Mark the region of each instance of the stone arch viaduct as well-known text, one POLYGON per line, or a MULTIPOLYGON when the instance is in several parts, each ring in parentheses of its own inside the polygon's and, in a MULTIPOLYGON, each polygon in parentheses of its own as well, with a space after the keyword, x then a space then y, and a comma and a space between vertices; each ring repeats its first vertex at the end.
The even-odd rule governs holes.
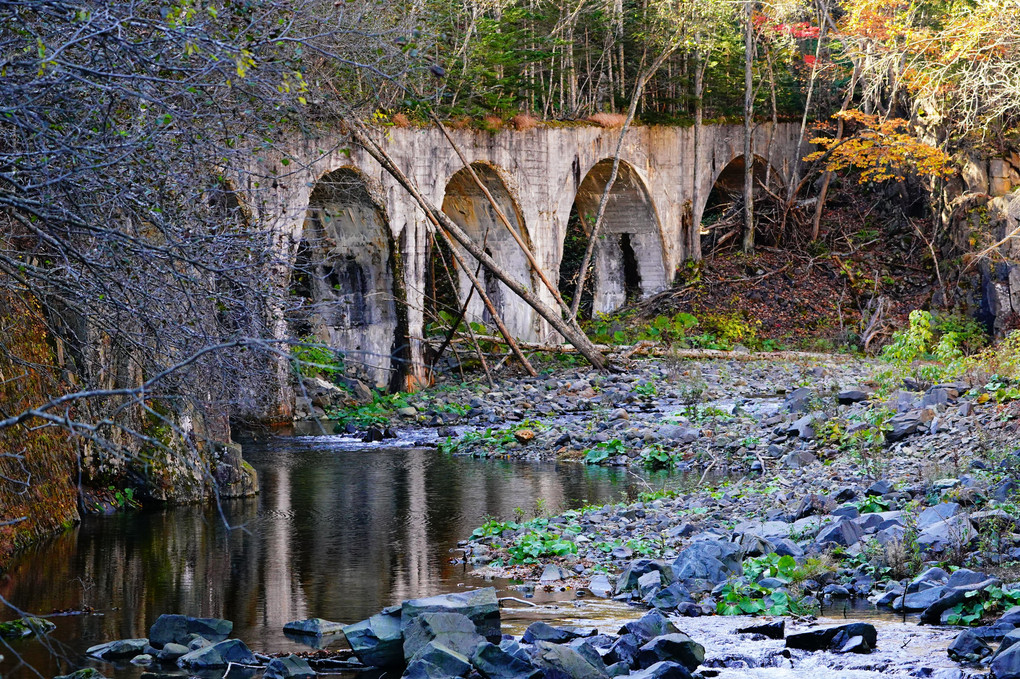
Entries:
MULTIPOLYGON (((301 299, 299 320, 280 321, 281 335, 311 335, 361 360, 365 376, 378 385, 398 386, 395 376, 422 375, 432 267, 437 256, 425 217, 410 197, 367 153, 338 136, 309 139, 290 146, 287 158, 261 159, 276 176, 273 198, 251 196, 255 218, 275 233, 283 262, 289 262, 288 290, 301 299)), ((680 262, 700 258, 700 222, 707 198, 721 173, 735 161, 742 163, 743 127, 735 125, 704 125, 696 160, 693 127, 634 127, 625 136, 619 174, 610 198, 595 265, 593 311, 606 313, 622 305, 628 296, 648 297, 668 287, 680 262)), ((558 281, 571 214, 591 221, 608 178, 619 130, 584 125, 549 125, 524 131, 484 132, 451 129, 450 133, 554 285, 558 281)), ((424 195, 485 246, 491 256, 551 305, 553 300, 527 266, 525 258, 450 145, 437 129, 387 128, 383 146, 424 195)), ((787 179, 798 149, 799 126, 793 123, 757 126, 752 143, 757 167, 767 161, 782 183, 787 179)), ((549 341, 555 334, 548 324, 483 271, 479 275, 511 332, 524 340, 549 341)), ((485 320, 487 314, 475 295, 468 307, 469 319, 485 320)), ((455 285, 463 300, 470 283, 457 271, 455 285)))

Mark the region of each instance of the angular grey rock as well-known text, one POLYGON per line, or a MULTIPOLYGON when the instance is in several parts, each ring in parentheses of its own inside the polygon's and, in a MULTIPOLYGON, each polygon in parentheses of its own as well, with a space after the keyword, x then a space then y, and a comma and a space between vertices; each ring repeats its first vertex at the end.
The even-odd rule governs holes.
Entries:
POLYGON ((535 665, 544 670, 545 679, 608 679, 609 675, 604 663, 584 656, 581 652, 568 646, 539 641, 535 645, 532 658, 535 665))
POLYGON ((182 667, 196 670, 221 668, 233 663, 252 665, 257 664, 257 659, 242 641, 235 639, 229 639, 189 652, 177 660, 177 664, 182 667))
POLYGON ((541 671, 528 662, 505 651, 501 648, 489 642, 483 642, 476 649, 470 660, 471 664, 487 679, 537 679, 542 675, 541 671))
POLYGON ((680 553, 673 564, 673 571, 678 580, 702 579, 717 584, 725 580, 731 575, 742 575, 742 555, 738 547, 732 543, 710 540, 703 540, 692 543, 680 553))
POLYGON ((932 524, 920 532, 917 538, 917 545, 923 549, 939 552, 949 549, 965 549, 977 538, 977 534, 966 516, 956 515, 946 520, 932 524))
POLYGON ((817 461, 816 456, 807 451, 793 451, 783 458, 782 464, 785 468, 792 469, 799 469, 807 466, 817 461))
POLYGON ((664 582, 671 582, 674 578, 673 570, 662 561, 642 558, 630 561, 617 578, 616 593, 626 592, 637 587, 641 577, 651 572, 656 572, 660 574, 664 582))
POLYGON ((530 625, 525 631, 522 637, 522 641, 528 644, 532 644, 539 640, 554 643, 565 643, 584 636, 589 636, 593 630, 585 630, 579 631, 575 629, 556 627, 542 621, 536 621, 530 625))
POLYGON ((118 640, 90 647, 86 650, 86 654, 93 657, 105 660, 120 660, 129 659, 144 653, 146 648, 149 644, 148 639, 140 638, 132 639, 118 640))
POLYGON ((1020 679, 1020 644, 1011 644, 1006 650, 996 654, 990 664, 990 675, 996 679, 1020 679))
POLYGON ((425 612, 449 612, 464 615, 472 620, 478 633, 492 643, 498 643, 502 637, 498 602, 495 588, 488 587, 480 589, 405 601, 401 607, 401 627, 406 627, 414 617, 425 612))
POLYGON ((692 672, 704 661, 705 651, 704 647, 685 634, 678 632, 656 637, 640 647, 637 658, 638 663, 641 668, 647 668, 661 661, 667 661, 678 662, 692 672))
POLYGON ((471 665, 466 657, 438 643, 430 642, 408 666, 402 676, 406 679, 450 679, 456 677, 466 677, 471 671, 471 665))
POLYGON ((863 535, 863 530, 852 519, 842 519, 822 529, 816 537, 815 542, 820 545, 836 544, 845 547, 849 547, 859 542, 863 535))
POLYGON ((457 613, 426 611, 413 617, 402 630, 404 660, 409 664, 414 661, 423 649, 430 644, 440 645, 465 657, 473 655, 475 648, 485 640, 477 633, 474 622, 464 615, 457 613))
POLYGON ((213 643, 227 639, 232 631, 233 623, 228 620, 213 618, 196 618, 175 614, 165 614, 159 616, 150 628, 149 639, 151 645, 159 649, 167 643, 186 644, 190 642, 189 635, 196 634, 213 643))
POLYGON ((807 412, 810 407, 810 403, 815 394, 813 390, 807 387, 799 387, 791 391, 786 397, 783 405, 789 412, 794 413, 807 412))
POLYGON ((668 661, 661 661, 641 670, 627 674, 630 679, 692 679, 693 676, 689 670, 679 663, 668 661))
POLYGON ((945 502, 927 508, 920 513, 917 520, 917 528, 922 530, 930 526, 948 519, 959 514, 962 510, 960 504, 953 502, 945 502))
POLYGON ((683 603, 693 603, 694 600, 688 590, 679 582, 675 582, 661 589, 652 596, 646 599, 646 603, 653 608, 663 610, 670 610, 675 609, 683 603))
POLYGON ((1003 636, 1000 645, 996 651, 996 655, 1003 653, 1012 646, 1020 642, 1020 629, 1014 629, 1003 636))
POLYGON ((871 394, 867 391, 857 388, 848 388, 837 393, 837 399, 839 404, 844 405, 851 405, 855 403, 861 402, 869 399, 871 394))
POLYGON ((294 655, 290 655, 280 658, 275 658, 270 661, 265 670, 263 675, 263 679, 311 679, 315 677, 316 673, 305 659, 294 655))
POLYGON ((320 618, 311 618, 309 619, 299 620, 286 623, 283 627, 283 631, 298 634, 318 636, 341 633, 345 625, 320 618))
POLYGON ((343 627, 343 632, 354 653, 362 663, 368 666, 385 668, 403 666, 404 660, 400 613, 399 609, 392 607, 363 621, 343 627))
POLYGON ((893 606, 897 610, 904 610, 909 612, 918 611, 922 611, 928 608, 941 598, 945 590, 944 586, 937 586, 915 592, 906 594, 898 604, 893 606))
POLYGON ((736 629, 737 633, 744 634, 759 634, 771 639, 783 639, 785 635, 785 619, 772 622, 754 625, 736 629))
POLYGON ((653 610, 635 621, 631 621, 623 625, 619 631, 619 635, 633 635, 638 641, 640 646, 657 637, 670 634, 678 633, 679 631, 667 617, 657 610, 653 610))
POLYGON ((989 645, 980 639, 970 630, 964 630, 955 639, 947 650, 949 657, 958 662, 965 662, 976 663, 993 654, 989 645))
POLYGON ((812 651, 825 650, 831 647, 839 634, 848 639, 859 636, 864 640, 871 649, 877 648, 877 630, 873 625, 866 623, 852 623, 836 627, 813 630, 801 633, 788 635, 786 639, 786 647, 791 648, 812 651))
POLYGON ((613 587, 610 582, 608 576, 604 575, 596 575, 589 583, 588 588, 592 593, 594 595, 601 598, 608 598, 613 592, 613 587))
POLYGON ((175 661, 182 656, 188 653, 191 649, 183 645, 174 643, 172 642, 164 645, 157 655, 157 659, 161 662, 171 662, 175 661))

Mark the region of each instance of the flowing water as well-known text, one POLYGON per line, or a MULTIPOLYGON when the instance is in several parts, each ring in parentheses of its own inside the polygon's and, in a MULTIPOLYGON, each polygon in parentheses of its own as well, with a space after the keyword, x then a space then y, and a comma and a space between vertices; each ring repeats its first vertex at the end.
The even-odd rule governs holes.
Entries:
MULTIPOLYGON (((78 666, 81 652, 90 645, 116 639, 147 636, 149 626, 161 612, 232 619, 235 635, 257 650, 272 652, 308 648, 282 634, 283 623, 308 616, 353 623, 404 599, 490 584, 468 575, 455 546, 488 516, 511 518, 518 507, 531 514, 539 501, 548 511, 617 500, 677 480, 575 464, 500 462, 444 457, 433 449, 415 448, 407 438, 385 447, 363 445, 335 436, 278 436, 245 447, 245 456, 259 472, 262 493, 255 498, 225 501, 221 508, 198 506, 87 517, 79 527, 25 551, 0 579, 0 594, 12 605, 36 615, 91 606, 96 614, 56 616, 50 648, 33 639, 1 648, 0 676, 36 676, 30 666, 48 678, 68 668, 65 659, 78 666)), ((125 669, 118 676, 137 676, 142 670, 125 669)), ((8 608, 2 619, 18 617, 8 608)))

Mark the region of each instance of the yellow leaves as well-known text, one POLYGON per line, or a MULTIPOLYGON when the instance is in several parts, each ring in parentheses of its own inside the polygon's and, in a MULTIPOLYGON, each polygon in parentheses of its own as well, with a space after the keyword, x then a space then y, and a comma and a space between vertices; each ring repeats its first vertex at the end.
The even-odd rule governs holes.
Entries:
POLYGON ((256 63, 251 52, 245 49, 242 49, 239 54, 235 56, 235 66, 238 77, 243 78, 245 77, 250 69, 255 67, 256 63))
POLYGON ((861 172, 859 183, 892 180, 903 181, 909 172, 930 177, 947 177, 955 173, 951 159, 945 152, 918 139, 910 133, 907 121, 900 119, 881 120, 878 116, 865 114, 857 110, 850 110, 834 115, 857 127, 856 133, 851 137, 840 140, 823 137, 812 139, 812 143, 822 146, 823 150, 812 153, 805 157, 806 161, 825 160, 826 171, 838 171, 853 168, 861 172))

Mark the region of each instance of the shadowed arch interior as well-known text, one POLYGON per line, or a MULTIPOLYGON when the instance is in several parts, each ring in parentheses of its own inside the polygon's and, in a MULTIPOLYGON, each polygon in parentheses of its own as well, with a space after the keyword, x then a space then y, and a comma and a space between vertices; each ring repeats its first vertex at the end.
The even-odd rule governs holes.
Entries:
MULTIPOLYGON (((709 252, 727 244, 736 244, 740 242, 739 235, 742 231, 744 174, 746 165, 745 157, 741 154, 729 162, 719 173, 707 197, 701 220, 700 230, 702 252, 709 252)), ((765 158, 755 155, 752 170, 755 192, 755 203, 766 196, 763 187, 767 187, 776 194, 782 183, 781 177, 765 158)), ((766 233, 759 227, 756 240, 761 242, 766 233)), ((756 218, 756 222, 761 222, 761 213, 756 218)))
POLYGON ((400 321, 396 298, 398 279, 396 272, 393 241, 384 211, 370 194, 362 174, 350 168, 341 168, 322 177, 312 190, 291 282, 291 293, 296 303, 290 316, 292 333, 299 337, 311 336, 344 354, 346 365, 375 386, 392 388, 398 381, 398 366, 394 360, 398 352, 398 328, 400 321))
MULTIPOLYGON (((629 164, 621 162, 616 180, 610 192, 592 271, 588 275, 592 288, 586 284, 582 299, 582 316, 614 311, 628 301, 649 296, 665 288, 668 283, 660 225, 647 189, 636 171, 629 164)), ((577 275, 603 192, 612 170, 612 160, 606 159, 595 164, 580 183, 570 217, 560 265, 560 291, 569 296, 576 294, 577 275)))
MULTIPOLYGON (((535 282, 526 256, 500 219, 469 171, 465 168, 455 173, 447 184, 442 208, 445 213, 517 281, 534 290, 535 282)), ((468 265, 472 266, 494 306, 513 335, 526 338, 535 336, 529 307, 522 303, 516 303, 512 292, 483 267, 479 270, 477 261, 463 250, 458 250, 468 265)), ((531 246, 523 218, 516 201, 495 169, 483 163, 474 163, 472 167, 508 220, 525 243, 531 246)), ((468 307, 467 317, 473 321, 489 322, 491 318, 478 294, 473 294, 468 307)), ((459 292, 461 301, 467 298, 472 286, 467 276, 460 272, 458 276, 459 292)))

